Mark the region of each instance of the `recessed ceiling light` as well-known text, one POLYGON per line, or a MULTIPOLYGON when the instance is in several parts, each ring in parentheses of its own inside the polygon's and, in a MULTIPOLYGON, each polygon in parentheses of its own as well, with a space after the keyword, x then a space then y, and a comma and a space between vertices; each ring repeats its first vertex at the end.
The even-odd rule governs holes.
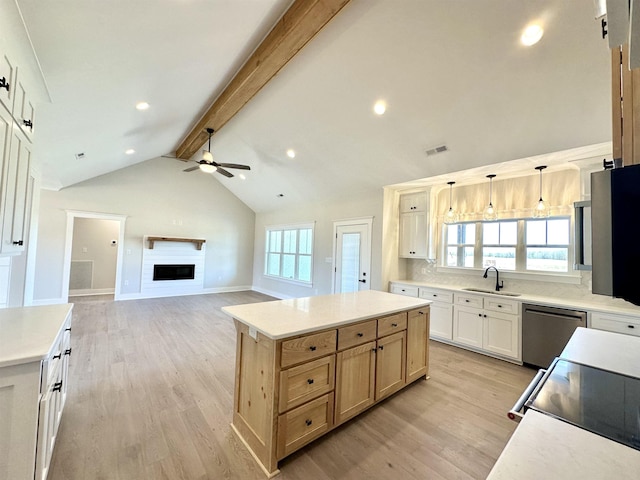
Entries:
POLYGON ((239 178, 243 180, 246 180, 246 176, 243 174, 239 174, 239 178))
POLYGON ((380 100, 375 103, 373 108, 374 112, 378 115, 382 115, 385 113, 386 109, 386 104, 384 101, 380 100))
POLYGON ((141 110, 146 110, 150 107, 149 103, 145 102, 138 102, 136 105, 136 109, 141 110))
POLYGON ((286 153, 289 158, 295 158, 296 154, 294 150, 292 149, 288 149, 286 153))
POLYGON ((526 46, 531 46, 537 43, 542 38, 544 31, 540 25, 534 24, 525 28, 521 36, 521 43, 526 46))
POLYGON ((135 153, 135 150, 133 149, 127 149, 124 154, 131 155, 135 153))

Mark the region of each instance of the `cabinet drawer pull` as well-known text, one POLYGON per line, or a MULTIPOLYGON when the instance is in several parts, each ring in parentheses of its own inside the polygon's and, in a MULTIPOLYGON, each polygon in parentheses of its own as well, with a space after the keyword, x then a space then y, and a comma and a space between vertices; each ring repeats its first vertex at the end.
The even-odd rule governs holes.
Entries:
POLYGON ((396 327, 399 325, 396 323, 392 323, 391 325, 392 327, 396 327))
POLYGON ((65 350, 64 355, 70 355, 72 350, 70 347, 69 349, 65 350))
POLYGON ((60 392, 62 388, 62 381, 55 383, 53 389, 54 392, 60 392))
POLYGON ((8 93, 10 90, 10 84, 7 82, 6 77, 2 77, 0 80, 0 88, 5 88, 7 91, 8 93))
POLYGON ((312 425, 312 421, 311 419, 307 419, 306 421, 305 419, 305 423, 307 426, 311 426, 312 425))
POLYGON ((310 351, 316 351, 317 347, 315 346, 311 346, 309 347, 310 351))
POLYGON ((31 120, 23 120, 23 125, 31 129, 33 128, 33 124, 31 120))
POLYGON ((22 246, 23 244, 23 240, 17 240, 19 241, 14 241, 12 242, 14 246, 15 245, 22 246))
POLYGON ((382 345, 378 347, 380 349, 378 350, 383 350, 384 349, 384 345, 383 347, 382 345))
POLYGON ((376 348, 372 348, 372 352, 375 352, 373 353, 377 352, 377 349, 376 348))
POLYGON ((417 312, 421 315, 424 315, 424 312, 422 311, 417 312))
POLYGON ((363 333, 359 332, 357 334, 358 337, 363 337, 364 335, 363 333))
POLYGON ((469 299, 465 299, 465 302, 468 303, 471 301, 469 299))
POLYGON ((628 325, 628 328, 633 329, 636 327, 633 325, 628 325))
POLYGON ((52 359, 60 359, 61 357, 61 353, 57 353, 59 354, 53 356, 52 359))
POLYGON ((497 305, 498 308, 502 308, 503 306, 500 304, 497 305))
POLYGON ((66 331, 71 331, 71 327, 69 327, 64 330, 66 331))
POLYGON ((314 379, 308 379, 307 382, 310 386, 312 384, 314 383, 314 379))

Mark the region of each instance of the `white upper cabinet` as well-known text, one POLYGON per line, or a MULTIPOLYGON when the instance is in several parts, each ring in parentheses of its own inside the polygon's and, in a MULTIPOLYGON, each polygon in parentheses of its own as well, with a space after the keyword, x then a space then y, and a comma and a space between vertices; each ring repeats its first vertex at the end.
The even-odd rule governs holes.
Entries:
POLYGON ((35 108, 31 96, 31 91, 27 81, 18 71, 17 79, 15 83, 15 98, 13 115, 17 124, 25 134, 26 138, 32 141, 35 118, 35 108))
POLYGON ((14 65, 0 45, 0 102, 9 113, 12 113, 13 109, 14 93, 14 82, 16 74, 16 70, 14 65))
POLYGON ((425 212, 427 208, 427 196, 425 192, 419 192, 417 193, 409 194, 405 194, 400 196, 400 213, 425 212))

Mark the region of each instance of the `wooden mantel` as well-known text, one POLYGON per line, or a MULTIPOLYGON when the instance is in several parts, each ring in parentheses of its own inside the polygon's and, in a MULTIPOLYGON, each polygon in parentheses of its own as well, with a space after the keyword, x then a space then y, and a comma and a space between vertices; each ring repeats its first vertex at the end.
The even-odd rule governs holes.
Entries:
POLYGON ((149 242, 149 248, 154 250, 154 244, 156 241, 177 242, 181 242, 194 243, 197 250, 202 250, 202 246, 207 240, 203 239, 179 238, 151 236, 146 238, 149 242))

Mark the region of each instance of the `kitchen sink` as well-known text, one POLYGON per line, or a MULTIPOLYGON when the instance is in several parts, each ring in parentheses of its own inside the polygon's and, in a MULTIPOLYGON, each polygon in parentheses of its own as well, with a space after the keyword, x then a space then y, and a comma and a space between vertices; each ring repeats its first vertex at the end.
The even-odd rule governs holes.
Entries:
POLYGON ((464 288, 461 290, 472 292, 491 294, 498 295, 516 297, 522 295, 518 293, 504 292, 503 292, 492 290, 476 288, 464 288))

